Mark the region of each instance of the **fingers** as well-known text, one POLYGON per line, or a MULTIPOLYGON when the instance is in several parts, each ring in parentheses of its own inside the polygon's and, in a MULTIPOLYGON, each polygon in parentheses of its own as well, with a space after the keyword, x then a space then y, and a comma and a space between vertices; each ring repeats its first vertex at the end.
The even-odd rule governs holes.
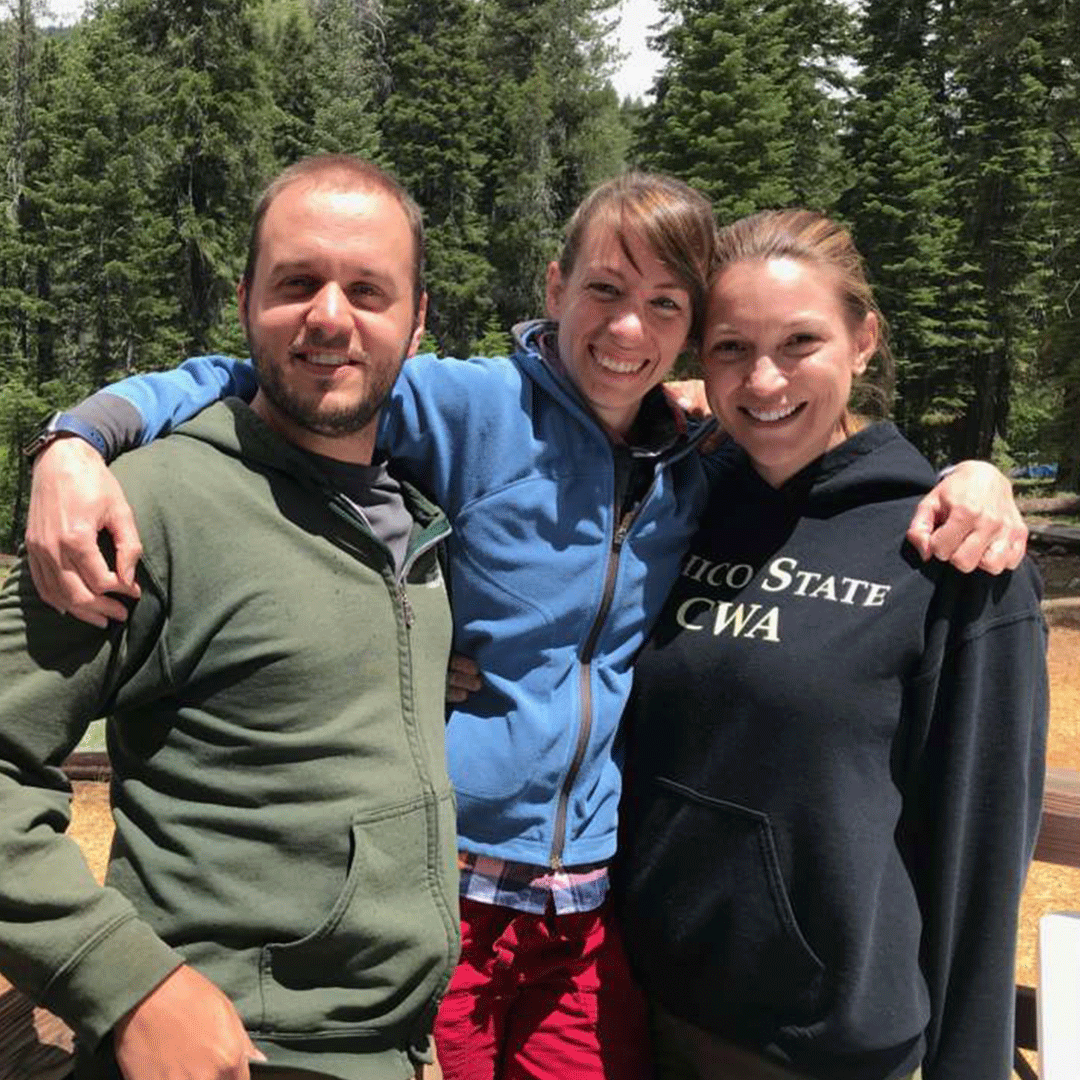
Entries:
POLYGON ((927 496, 920 502, 907 533, 908 538, 924 560, 931 557, 947 561, 964 573, 978 568, 994 575, 1018 566, 1026 549, 1027 529, 1016 506, 1008 480, 994 467, 984 462, 964 462, 958 466, 927 496))
POLYGON ((245 1036, 247 1044, 247 1056, 249 1061, 264 1062, 268 1060, 266 1056, 252 1041, 245 1031, 245 1036))
POLYGON ((481 689, 483 682, 478 666, 471 658, 458 654, 452 654, 448 664, 446 699, 449 703, 457 704, 465 701, 469 694, 481 689))
POLYGON ((944 522, 930 532, 926 539, 927 549, 931 557, 950 563, 964 573, 971 572, 977 567, 997 533, 998 523, 987 516, 967 507, 952 506, 944 522))
POLYGON ((920 501, 906 534, 907 539, 925 562, 931 557, 930 539, 939 510, 939 501, 936 491, 932 491, 920 501))
POLYGON ((115 1025, 114 1032, 115 1057, 126 1080, 250 1080, 249 1061, 266 1061, 265 1056, 252 1042, 231 1002, 219 989, 192 969, 181 967, 172 973, 115 1025))
POLYGON ((77 552, 74 567, 66 565, 62 556, 49 558, 43 555, 41 547, 30 551, 28 543, 28 560, 33 580, 42 600, 62 613, 69 614, 93 625, 104 628, 110 618, 122 621, 127 618, 127 608, 120 602, 106 595, 106 591, 131 593, 131 587, 124 584, 108 566, 95 542, 93 546, 77 552))
POLYGON ((125 591, 125 587, 116 572, 108 565, 97 541, 97 529, 91 538, 86 530, 72 529, 68 534, 66 545, 60 556, 61 578, 70 594, 64 597, 72 604, 82 602, 85 594, 100 595, 108 591, 125 591))
POLYGON ((674 380, 660 384, 669 401, 673 402, 694 418, 703 418, 711 415, 711 410, 705 394, 704 384, 702 380, 674 380))
POLYGON ((85 603, 74 605, 65 613, 73 617, 101 628, 105 628, 110 621, 122 622, 127 619, 129 612, 128 608, 121 602, 108 595, 94 597, 85 603))
POLYGON ((137 598, 141 592, 137 584, 126 584, 110 571, 95 546, 101 564, 91 567, 84 566, 76 571, 61 568, 54 561, 43 561, 33 553, 28 553, 28 561, 35 586, 42 600, 63 614, 67 614, 100 628, 106 627, 109 620, 126 621, 129 611, 125 604, 108 593, 118 593, 137 598), (92 591, 84 584, 84 580, 93 580, 103 590, 100 594, 92 591))
POLYGON ((121 529, 118 525, 113 532, 115 543, 116 573, 119 583, 117 590, 136 599, 140 596, 140 589, 135 579, 135 571, 142 554, 142 547, 130 511, 127 515, 129 524, 121 529))
POLYGON ((999 536, 989 544, 978 563, 978 568, 993 575, 1018 568, 1026 552, 1028 533, 1027 527, 1021 522, 1019 526, 1004 527, 999 536))
POLYGON ((112 589, 136 598, 139 596, 139 589, 135 581, 135 570, 142 553, 142 547, 131 508, 122 497, 110 503, 102 518, 101 526, 109 532, 114 541, 117 586, 112 589))
POLYGON ((942 525, 934 526, 934 511, 940 518, 946 511, 929 495, 920 505, 906 535, 923 559, 934 558, 948 562, 964 573, 979 569, 995 575, 1016 568, 1025 556, 1028 530, 1020 519, 1003 521, 997 513, 960 506, 951 506, 942 525))
POLYGON ((50 606, 64 613, 65 609, 62 590, 58 581, 59 569, 56 563, 39 557, 37 549, 31 547, 27 540, 27 560, 36 591, 43 601, 50 606))
POLYGON ((141 548, 133 517, 120 486, 95 450, 79 438, 59 439, 40 455, 33 472, 26 541, 30 571, 40 596, 48 605, 101 627, 110 619, 125 620, 129 611, 123 603, 104 594, 111 593, 137 598, 140 592, 134 578, 141 548), (109 567, 99 547, 98 540, 102 528, 112 535, 116 552, 116 571, 109 567))

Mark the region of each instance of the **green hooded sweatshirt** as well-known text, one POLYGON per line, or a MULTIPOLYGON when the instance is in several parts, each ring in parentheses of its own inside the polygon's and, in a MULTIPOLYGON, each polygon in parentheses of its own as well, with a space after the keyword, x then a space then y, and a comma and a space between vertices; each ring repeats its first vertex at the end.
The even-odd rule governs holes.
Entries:
POLYGON ((390 553, 304 454, 275 434, 246 405, 232 401, 211 408, 164 441, 118 461, 113 468, 135 512, 145 551, 137 573, 142 592, 126 623, 101 630, 58 614, 39 600, 22 561, 0 591, 0 972, 76 1029, 82 1075, 113 1075, 109 1029, 172 970, 186 961, 224 990, 270 1062, 355 1080, 405 1078, 426 1055, 435 1009, 457 957, 455 819, 443 745, 445 673, 452 628, 436 547, 449 530, 440 512, 408 488, 404 496, 415 523, 404 570, 396 575, 390 553), (96 885, 76 845, 65 836, 71 791, 59 767, 93 719, 107 715, 115 836, 105 888, 96 885))

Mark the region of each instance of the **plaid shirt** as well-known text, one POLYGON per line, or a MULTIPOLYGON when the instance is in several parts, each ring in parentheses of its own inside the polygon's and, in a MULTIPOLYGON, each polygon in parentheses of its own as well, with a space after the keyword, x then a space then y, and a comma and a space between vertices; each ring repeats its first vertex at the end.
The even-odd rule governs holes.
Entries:
POLYGON ((570 914, 591 911, 601 906, 609 890, 608 863, 602 863, 556 870, 550 868, 459 851, 460 895, 477 902, 502 906, 529 913, 543 914, 552 906, 556 914, 570 914))

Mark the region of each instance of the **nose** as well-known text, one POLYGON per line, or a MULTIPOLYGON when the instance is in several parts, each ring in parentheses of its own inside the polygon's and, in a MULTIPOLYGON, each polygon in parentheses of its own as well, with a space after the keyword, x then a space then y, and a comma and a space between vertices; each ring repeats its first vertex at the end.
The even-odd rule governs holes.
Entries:
POLYGON ((765 396, 783 389, 787 379, 778 363, 774 361, 768 353, 760 353, 754 360, 754 364, 746 375, 746 386, 758 394, 765 396))
POLYGON ((613 313, 609 326, 612 335, 623 342, 638 342, 645 336, 643 315, 636 304, 626 303, 613 313))
POLYGON ((348 298, 336 282, 328 281, 322 287, 312 298, 306 318, 309 328, 329 338, 344 334, 350 334, 353 326, 350 306, 348 298))
POLYGON ((755 392, 764 396, 782 389, 786 381, 785 373, 769 354, 760 354, 755 359, 747 375, 746 381, 749 388, 755 392))

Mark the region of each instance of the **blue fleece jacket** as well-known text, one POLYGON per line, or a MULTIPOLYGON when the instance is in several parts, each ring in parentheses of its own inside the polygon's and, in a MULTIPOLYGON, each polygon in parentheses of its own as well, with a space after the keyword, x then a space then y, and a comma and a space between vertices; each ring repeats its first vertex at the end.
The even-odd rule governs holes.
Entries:
MULTIPOLYGON (((454 528, 448 549, 456 650, 475 659, 484 674, 484 688, 449 713, 447 740, 448 768, 457 792, 459 841, 464 850, 541 865, 570 866, 607 860, 615 850, 621 751, 615 736, 631 684, 631 663, 661 609, 706 499, 706 478, 694 436, 675 433, 646 448, 613 445, 574 387, 542 354, 542 341, 552 324, 532 323, 519 328, 519 346, 512 358, 441 359, 428 355, 408 359, 382 415, 379 442, 400 474, 413 481, 443 507, 454 528), (651 481, 620 515, 626 474, 651 471, 651 481)), ((145 443, 225 394, 255 392, 250 364, 217 356, 190 359, 177 371, 125 380, 101 392, 122 397, 139 413, 145 443)), ((73 418, 101 426, 92 398, 73 418)))

